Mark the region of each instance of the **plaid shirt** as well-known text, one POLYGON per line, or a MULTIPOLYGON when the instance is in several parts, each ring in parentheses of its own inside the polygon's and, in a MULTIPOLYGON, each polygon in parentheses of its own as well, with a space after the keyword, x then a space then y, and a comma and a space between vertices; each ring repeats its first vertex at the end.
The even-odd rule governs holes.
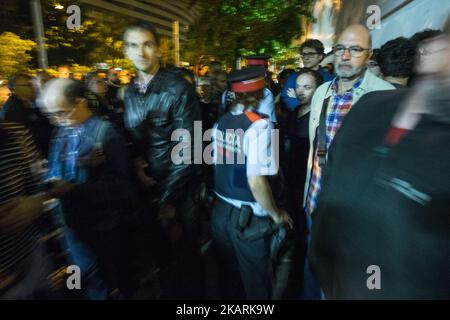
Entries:
MULTIPOLYGON (((342 123, 342 122, 352 105, 353 95, 353 90, 357 88, 361 85, 363 79, 361 77, 354 85, 351 90, 347 91, 342 95, 338 95, 338 79, 334 80, 331 86, 332 92, 332 103, 331 108, 328 109, 326 123, 326 148, 328 150, 334 137, 342 123)), ((318 151, 316 145, 314 152, 314 157, 312 171, 306 203, 305 210, 308 214, 312 214, 317 205, 317 201, 321 188, 321 180, 322 172, 319 163, 318 151)))

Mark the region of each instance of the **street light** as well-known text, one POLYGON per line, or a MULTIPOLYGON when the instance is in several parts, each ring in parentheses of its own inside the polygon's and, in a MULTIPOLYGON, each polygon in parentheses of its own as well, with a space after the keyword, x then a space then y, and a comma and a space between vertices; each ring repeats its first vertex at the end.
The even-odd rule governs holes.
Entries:
POLYGON ((64 9, 64 6, 60 4, 55 4, 55 9, 60 10, 64 9))
POLYGON ((34 29, 37 42, 38 46, 38 59, 40 68, 44 70, 48 69, 48 60, 45 45, 44 31, 42 17, 42 12, 40 0, 32 0, 30 3, 33 22, 34 29))

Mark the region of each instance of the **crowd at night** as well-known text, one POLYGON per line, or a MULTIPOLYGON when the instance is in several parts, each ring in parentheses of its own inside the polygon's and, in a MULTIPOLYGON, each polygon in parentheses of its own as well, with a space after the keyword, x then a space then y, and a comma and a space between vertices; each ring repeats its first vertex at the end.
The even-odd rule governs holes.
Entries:
MULTIPOLYGON (((295 7, 306 17, 314 17, 331 1, 286 1, 286 7, 275 11, 277 1, 257 2, 241 1, 240 7, 249 17, 241 19, 246 35, 237 33, 231 49, 230 33, 221 42, 201 37, 220 28, 225 18, 209 28, 215 6, 234 23, 237 10, 232 1, 184 1, 199 20, 189 29, 174 23, 173 39, 169 41, 162 22, 139 20, 129 7, 116 7, 136 17, 117 16, 104 21, 121 21, 121 30, 96 21, 93 14, 76 32, 42 24, 42 10, 46 23, 59 22, 66 5, 32 0, 31 10, 33 28, 24 27, 20 38, 0 23, 0 135, 0 300, 257 300, 450 299, 450 156, 447 152, 450 140, 450 16, 395 37, 381 27, 350 20, 325 36, 310 31, 320 22, 311 20, 309 28, 297 26, 301 36, 282 43, 283 31, 269 25, 295 7), (269 30, 263 37, 281 34, 262 51, 256 30, 269 30), (25 39, 32 29, 36 43, 25 39)), ((167 17, 176 16, 179 5, 155 1, 155 12, 167 10, 167 17)), ((388 16, 393 21, 410 7, 398 5, 388 16)), ((336 1, 332 4, 344 15, 350 1, 336 1)), ((143 11, 148 1, 140 1, 143 11)))

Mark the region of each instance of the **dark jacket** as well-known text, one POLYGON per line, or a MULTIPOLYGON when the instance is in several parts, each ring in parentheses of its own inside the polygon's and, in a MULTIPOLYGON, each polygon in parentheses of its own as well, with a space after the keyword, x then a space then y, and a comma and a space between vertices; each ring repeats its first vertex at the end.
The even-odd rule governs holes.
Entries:
POLYGON ((450 217, 449 212, 450 202, 450 113, 448 100, 442 109, 447 115, 430 114, 423 116, 419 124, 394 146, 383 143, 395 113, 408 93, 407 89, 399 91, 367 93, 353 108, 344 121, 331 146, 317 209, 312 216, 312 231, 309 257, 313 271, 317 277, 327 299, 450 299, 450 217), (367 269, 373 265, 380 267, 381 290, 368 290, 367 283, 373 271, 367 269))
POLYGON ((48 153, 49 145, 53 128, 46 117, 41 113, 39 109, 31 105, 27 106, 24 102, 14 95, 11 95, 0 112, 0 119, 4 119, 6 121, 14 122, 22 124, 25 128, 29 130, 36 144, 37 148, 43 157, 47 159, 48 153))
POLYGON ((149 164, 147 174, 157 180, 157 197, 160 204, 169 203, 174 204, 185 195, 188 186, 197 175, 197 169, 193 164, 193 157, 194 121, 201 121, 201 112, 198 99, 194 87, 181 77, 168 71, 160 69, 154 77, 144 95, 140 93, 135 83, 131 84, 125 94, 125 109, 124 118, 126 128, 131 132, 138 155, 144 157, 149 164), (191 135, 191 160, 185 164, 174 164, 171 158, 172 151, 179 141, 172 141, 172 133, 177 129, 184 129, 191 135))
POLYGON ((92 117, 76 128, 60 127, 52 141, 49 163, 49 178, 56 178, 78 184, 63 200, 63 209, 67 224, 79 232, 101 232, 115 228, 133 220, 135 211, 138 203, 133 181, 130 173, 131 169, 128 151, 125 140, 114 126, 108 122, 97 117, 92 117), (93 153, 94 149, 102 153, 98 157, 93 153), (94 159, 97 163, 93 163, 94 159))

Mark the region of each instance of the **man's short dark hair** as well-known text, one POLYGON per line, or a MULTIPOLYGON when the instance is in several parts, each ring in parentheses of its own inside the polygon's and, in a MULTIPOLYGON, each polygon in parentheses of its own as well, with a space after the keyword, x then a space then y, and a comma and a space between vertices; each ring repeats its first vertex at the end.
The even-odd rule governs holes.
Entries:
POLYGON ((194 73, 187 69, 182 67, 174 67, 176 68, 172 68, 171 71, 172 72, 178 76, 185 77, 189 77, 194 85, 195 83, 195 77, 194 73))
POLYGON ((416 47, 412 41, 403 37, 399 37, 386 43, 381 47, 378 58, 379 65, 384 76, 403 77, 409 77, 413 75, 415 52, 416 47))
POLYGON ((289 68, 282 70, 277 76, 277 78, 278 82, 282 82, 282 81, 287 79, 290 75, 296 72, 294 69, 289 68))
POLYGON ((315 50, 318 54, 320 54, 324 55, 324 50, 325 52, 324 46, 322 42, 316 39, 309 39, 302 43, 302 44, 299 49, 299 50, 301 53, 304 48, 311 48, 315 50))
POLYGON ((378 63, 379 63, 379 59, 380 49, 373 49, 372 52, 372 57, 371 55, 370 60, 375 61, 378 63))
POLYGON ((222 63, 219 61, 214 60, 214 61, 209 62, 208 66, 210 67, 208 68, 212 68, 216 67, 221 70, 223 69, 222 63))
POLYGON ((316 87, 317 89, 324 81, 323 76, 317 71, 307 68, 302 68, 299 73, 296 79, 297 80, 299 76, 306 74, 310 75, 315 79, 316 87))
POLYGON ((17 81, 20 79, 32 80, 32 77, 29 75, 24 73, 20 73, 12 76, 8 79, 8 89, 12 91, 15 89, 17 81))
POLYGON ((67 100, 68 101, 72 103, 76 101, 78 99, 87 99, 87 98, 89 91, 85 84, 81 81, 70 79, 71 83, 65 87, 64 92, 64 96, 67 100))
POLYGON ((443 33, 441 30, 435 29, 426 29, 426 30, 419 32, 418 32, 411 37, 410 40, 417 46, 422 42, 425 40, 430 39, 431 39, 440 35, 443 33))
POLYGON ((124 31, 124 35, 125 35, 127 31, 134 30, 138 29, 147 31, 151 33, 154 36, 156 44, 159 48, 160 42, 160 38, 159 34, 156 29, 152 24, 145 22, 136 22, 138 23, 134 23, 127 26, 126 27, 124 31))

